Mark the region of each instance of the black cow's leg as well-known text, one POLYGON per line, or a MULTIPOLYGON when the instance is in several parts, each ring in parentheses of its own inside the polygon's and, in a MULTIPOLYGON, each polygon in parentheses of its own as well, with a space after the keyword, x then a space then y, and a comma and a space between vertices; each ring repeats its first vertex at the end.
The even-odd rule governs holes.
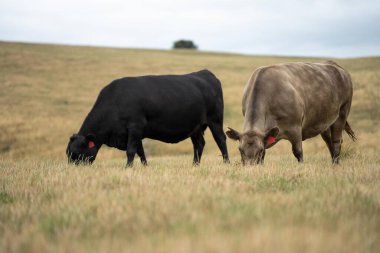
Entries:
POLYGON ((325 131, 326 132, 321 133, 321 135, 327 146, 329 150, 330 154, 332 158, 334 157, 332 145, 331 134, 331 130, 329 129, 325 131))
POLYGON ((214 122, 210 122, 209 125, 209 127, 213 136, 213 137, 217 144, 222 154, 224 162, 227 163, 229 163, 229 159, 228 154, 226 142, 226 137, 223 130, 223 125, 222 123, 214 122))
POLYGON ((205 141, 203 136, 203 132, 202 132, 195 135, 191 136, 191 139, 193 144, 194 154, 193 163, 194 165, 198 165, 200 162, 203 151, 205 145, 205 141))
POLYGON ((137 149, 137 153, 139 156, 142 164, 145 166, 147 165, 147 161, 145 155, 141 139, 140 141, 137 149))
POLYGON ((139 144, 141 141, 141 134, 137 131, 133 129, 129 129, 128 133, 127 152, 127 167, 132 167, 133 165, 133 163, 134 157, 139 148, 139 144))

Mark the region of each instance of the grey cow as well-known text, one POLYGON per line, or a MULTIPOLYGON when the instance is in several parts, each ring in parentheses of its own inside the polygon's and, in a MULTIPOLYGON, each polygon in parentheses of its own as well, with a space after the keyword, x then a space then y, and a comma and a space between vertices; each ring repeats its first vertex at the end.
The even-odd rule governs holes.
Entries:
POLYGON ((258 68, 252 75, 245 88, 242 103, 242 109, 245 120, 242 134, 231 128, 226 132, 228 137, 234 140, 239 140, 239 147, 243 164, 263 163, 266 149, 270 148, 283 138, 291 142, 293 154, 299 162, 303 161, 302 141, 316 136, 320 134, 327 145, 331 155, 333 163, 339 163, 339 159, 342 141, 342 133, 344 129, 354 141, 355 135, 347 121, 351 105, 353 92, 352 83, 349 73, 333 61, 328 61, 324 63, 286 63, 258 68))

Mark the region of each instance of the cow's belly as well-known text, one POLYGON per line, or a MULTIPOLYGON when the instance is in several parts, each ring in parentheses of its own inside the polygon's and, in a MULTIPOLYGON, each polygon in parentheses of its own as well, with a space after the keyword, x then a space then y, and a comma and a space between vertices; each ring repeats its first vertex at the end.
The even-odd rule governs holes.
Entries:
POLYGON ((168 126, 160 125, 150 125, 146 130, 145 135, 144 137, 165 142, 168 143, 177 143, 186 139, 193 135, 202 131, 204 131, 207 126, 206 124, 202 124, 199 122, 198 124, 194 124, 190 125, 185 128, 183 127, 179 127, 179 128, 174 125, 166 125, 168 126))
POLYGON ((315 118, 309 119, 305 122, 304 123, 302 129, 302 138, 303 140, 311 138, 316 136, 327 130, 337 119, 339 115, 339 111, 337 110, 327 114, 315 118))
POLYGON ((144 137, 161 141, 169 143, 176 143, 188 138, 193 135, 202 131, 204 131, 207 126, 207 121, 204 113, 201 113, 193 115, 189 115, 186 117, 174 117, 176 116, 153 119, 150 119, 145 128, 145 135, 144 137))

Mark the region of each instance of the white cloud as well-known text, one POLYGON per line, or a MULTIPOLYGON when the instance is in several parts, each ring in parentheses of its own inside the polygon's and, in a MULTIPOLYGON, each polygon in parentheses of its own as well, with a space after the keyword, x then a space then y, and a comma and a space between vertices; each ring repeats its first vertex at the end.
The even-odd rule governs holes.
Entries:
POLYGON ((151 1, 147 0, 133 1, 109 0, 76 1, 70 0, 56 2, 44 0, 8 0, 0 2, 0 39, 9 40, 96 45, 127 47, 170 48, 174 40, 181 38, 190 38, 204 50, 224 51, 257 54, 289 55, 333 56, 344 57, 370 55, 380 55, 380 25, 379 2, 372 0, 363 1, 351 0, 311 0, 301 1, 247 0, 175 1, 171 0, 151 1))

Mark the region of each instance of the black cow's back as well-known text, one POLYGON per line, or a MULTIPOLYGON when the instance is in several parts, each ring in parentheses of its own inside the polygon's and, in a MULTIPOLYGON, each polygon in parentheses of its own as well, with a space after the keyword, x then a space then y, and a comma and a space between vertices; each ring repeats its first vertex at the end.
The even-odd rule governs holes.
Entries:
MULTIPOLYGON (((106 115, 112 118, 109 122, 104 121, 100 124, 112 124, 111 128, 115 129, 111 135, 118 135, 111 138, 113 139, 120 139, 126 138, 128 128, 138 126, 143 128, 143 137, 149 138, 171 143, 178 142, 187 138, 194 132, 207 127, 208 116, 213 115, 221 115, 223 118, 223 97, 220 82, 212 73, 207 70, 203 70, 185 75, 174 75, 152 76, 130 77, 121 78, 114 81, 103 89, 98 98, 93 110, 106 115)), ((124 142, 120 140, 117 142, 121 143, 124 142)))

